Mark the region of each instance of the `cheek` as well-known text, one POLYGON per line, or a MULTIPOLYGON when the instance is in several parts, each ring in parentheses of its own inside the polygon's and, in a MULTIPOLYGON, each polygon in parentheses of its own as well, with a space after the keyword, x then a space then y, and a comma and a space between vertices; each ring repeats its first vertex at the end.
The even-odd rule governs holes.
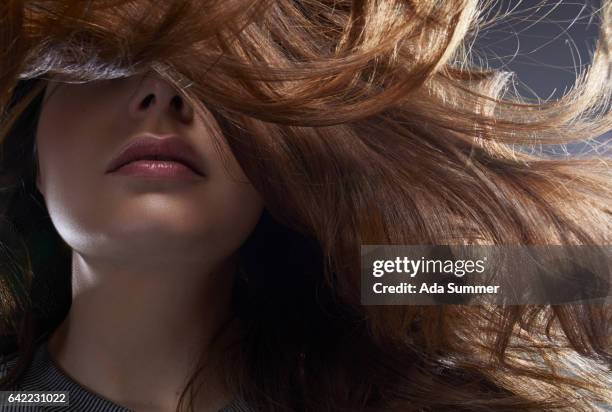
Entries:
POLYGON ((109 113, 105 113, 105 109, 102 105, 91 103, 92 97, 75 87, 68 90, 56 90, 43 106, 38 122, 36 133, 36 141, 39 167, 38 180, 39 189, 42 193, 50 195, 63 189, 69 197, 73 193, 79 182, 84 183, 86 178, 99 167, 100 149, 99 143, 100 137, 108 133, 109 113), (83 105, 83 100, 88 102, 85 111, 83 105))
MULTIPOLYGON (((217 241, 224 239, 235 249, 240 246, 252 231, 260 217, 264 207, 263 202, 259 194, 251 184, 232 181, 225 181, 218 184, 211 188, 210 198, 215 200, 209 205, 217 208, 217 211, 211 211, 218 221, 214 222, 215 232, 213 236, 217 241)), ((207 205, 203 202, 202 207, 203 214, 207 212, 207 205)))
POLYGON ((259 220, 265 206, 261 195, 249 181, 227 145, 223 145, 222 151, 211 159, 215 171, 208 183, 206 198, 201 204, 202 214, 213 217, 212 225, 214 229, 210 236, 215 242, 226 243, 228 252, 236 250, 249 236, 259 220))
POLYGON ((38 164, 37 186, 43 197, 51 219, 58 232, 69 245, 75 248, 95 237, 105 219, 104 214, 110 203, 108 190, 102 187, 102 168, 108 144, 107 137, 117 135, 113 120, 115 112, 111 106, 92 89, 82 86, 63 86, 54 90, 44 103, 39 117, 36 133, 38 164))
POLYGON ((68 118, 71 112, 54 105, 44 108, 39 119, 36 138, 38 161, 39 166, 37 180, 37 185, 43 196, 51 218, 58 229, 62 228, 63 232, 76 229, 75 223, 80 222, 84 223, 88 214, 83 212, 89 210, 95 210, 94 199, 91 195, 91 154, 84 142, 76 137, 80 134, 81 121, 88 121, 82 118, 77 121, 68 118))

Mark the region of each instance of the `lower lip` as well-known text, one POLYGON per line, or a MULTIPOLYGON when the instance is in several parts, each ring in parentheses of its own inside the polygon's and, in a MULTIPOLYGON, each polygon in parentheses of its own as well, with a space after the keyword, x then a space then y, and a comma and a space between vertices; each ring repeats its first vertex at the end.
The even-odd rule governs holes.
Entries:
POLYGON ((192 179, 202 177, 187 166, 181 163, 173 161, 149 160, 138 160, 126 164, 113 172, 111 174, 118 174, 128 176, 135 176, 157 178, 192 179))

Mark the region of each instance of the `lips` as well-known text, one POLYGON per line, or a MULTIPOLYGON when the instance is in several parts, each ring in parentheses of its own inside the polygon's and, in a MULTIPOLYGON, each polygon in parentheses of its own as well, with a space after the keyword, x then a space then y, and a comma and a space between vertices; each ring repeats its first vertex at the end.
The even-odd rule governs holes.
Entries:
POLYGON ((205 175, 203 166, 194 149, 188 142, 178 136, 160 137, 150 134, 146 134, 138 137, 131 141, 109 164, 106 173, 112 173, 127 164, 137 160, 162 160, 179 162, 190 168, 195 173, 201 176, 205 175))

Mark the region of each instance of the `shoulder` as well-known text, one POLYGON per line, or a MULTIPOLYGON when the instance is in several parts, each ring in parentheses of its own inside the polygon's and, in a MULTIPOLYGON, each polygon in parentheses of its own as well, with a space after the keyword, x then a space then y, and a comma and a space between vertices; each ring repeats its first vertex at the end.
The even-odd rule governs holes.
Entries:
POLYGON ((12 353, 0 355, 0 377, 4 376, 8 371, 12 367, 16 364, 19 358, 19 352, 12 352, 12 353))
POLYGON ((0 355, 0 380, 4 379, 8 375, 9 371, 13 369, 19 360, 19 352, 12 352, 12 353, 0 355))
MULTIPOLYGON (((34 378, 34 379, 38 378, 45 369, 44 354, 42 350, 41 340, 35 341, 32 355, 19 378, 19 386, 26 380, 34 378)), ((7 353, 0 353, 0 379, 4 379, 9 373, 12 370, 17 366, 23 356, 23 352, 18 350, 14 350, 7 353)))
POLYGON ((218 412, 255 412, 247 403, 242 397, 238 396, 229 404, 220 410, 218 412))

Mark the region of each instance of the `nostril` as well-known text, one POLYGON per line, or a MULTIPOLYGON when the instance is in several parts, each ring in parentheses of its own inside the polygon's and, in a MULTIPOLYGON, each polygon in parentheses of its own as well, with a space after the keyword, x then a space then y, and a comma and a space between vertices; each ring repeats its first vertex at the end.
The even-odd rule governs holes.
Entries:
POLYGON ((180 96, 176 96, 172 98, 171 103, 172 104, 180 111, 182 109, 183 105, 183 101, 181 97, 180 96))
POLYGON ((150 94, 141 102, 140 106, 141 108, 145 108, 148 107, 152 100, 153 101, 155 98, 155 96, 151 94, 150 94))

